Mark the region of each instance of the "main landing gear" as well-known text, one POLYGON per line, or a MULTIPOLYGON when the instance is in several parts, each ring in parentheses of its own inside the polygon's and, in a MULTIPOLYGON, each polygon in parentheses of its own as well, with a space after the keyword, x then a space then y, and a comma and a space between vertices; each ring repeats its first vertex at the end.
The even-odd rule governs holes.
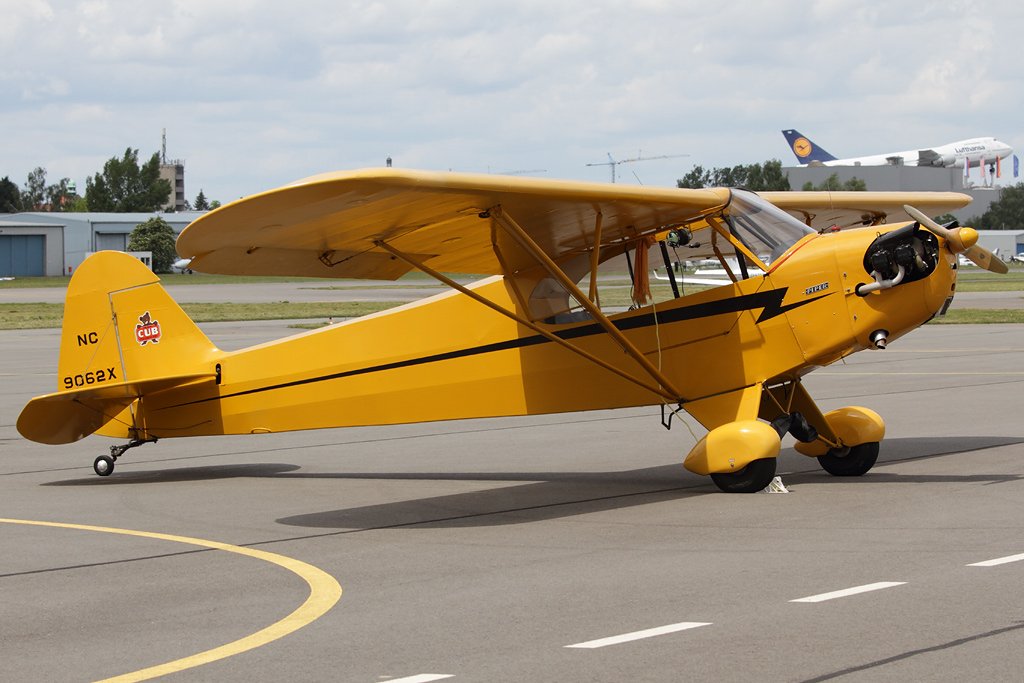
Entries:
POLYGON ((128 450, 146 443, 154 443, 158 440, 155 438, 147 439, 135 439, 127 444, 110 446, 110 456, 104 455, 98 456, 95 460, 93 465, 95 473, 100 476, 108 476, 113 472, 115 461, 128 450))
POLYGON ((740 470, 736 472, 722 473, 710 473, 711 479, 720 490, 727 493, 753 493, 762 490, 768 486, 775 476, 777 457, 769 457, 752 461, 740 470))
POLYGON ((819 464, 830 474, 837 476, 860 476, 868 472, 876 462, 879 452, 879 442, 875 441, 841 449, 830 449, 828 453, 817 457, 819 464))

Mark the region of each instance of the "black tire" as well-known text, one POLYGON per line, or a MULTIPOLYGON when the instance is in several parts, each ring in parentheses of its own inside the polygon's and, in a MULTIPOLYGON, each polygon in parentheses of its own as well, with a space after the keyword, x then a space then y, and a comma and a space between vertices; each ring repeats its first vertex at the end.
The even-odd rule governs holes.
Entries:
POLYGON ((747 466, 736 472, 724 473, 714 473, 710 475, 713 481, 724 493, 754 493, 762 490, 768 486, 774 478, 776 470, 776 457, 771 457, 752 461, 747 466))
POLYGON ((102 476, 109 476, 114 469, 114 461, 111 457, 104 455, 100 455, 94 462, 94 470, 97 475, 102 476))
POLYGON ((822 467, 829 473, 835 476, 860 476, 868 472, 876 463, 879 452, 879 442, 871 442, 852 447, 843 455, 839 455, 835 450, 817 458, 822 467))

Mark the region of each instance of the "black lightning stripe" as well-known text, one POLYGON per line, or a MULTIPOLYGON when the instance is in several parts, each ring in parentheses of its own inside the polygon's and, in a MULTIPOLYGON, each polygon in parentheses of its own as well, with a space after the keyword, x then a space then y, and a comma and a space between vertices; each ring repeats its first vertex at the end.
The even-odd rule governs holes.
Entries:
MULTIPOLYGON (((321 382, 454 359, 532 346, 552 342, 542 335, 534 335, 460 350, 378 365, 262 387, 167 407, 165 410, 212 401, 321 382)), ((657 325, 666 324, 758 309, 762 311, 756 322, 760 323, 830 295, 826 294, 784 306, 781 304, 789 288, 784 287, 771 290, 657 312, 657 325)), ((604 333, 604 328, 596 323, 554 332, 559 337, 566 340, 577 339, 604 333)), ((622 331, 655 326, 655 312, 615 321, 615 326, 622 331)))

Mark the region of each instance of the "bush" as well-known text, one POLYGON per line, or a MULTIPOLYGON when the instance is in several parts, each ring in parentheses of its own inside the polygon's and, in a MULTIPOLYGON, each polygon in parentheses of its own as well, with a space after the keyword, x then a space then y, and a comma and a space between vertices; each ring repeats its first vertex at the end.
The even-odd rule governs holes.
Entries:
POLYGON ((179 259, 175 249, 175 242, 176 236, 172 227, 162 217, 156 217, 136 226, 130 236, 127 249, 131 251, 148 251, 152 253, 152 266, 155 273, 166 273, 171 272, 172 266, 179 259))

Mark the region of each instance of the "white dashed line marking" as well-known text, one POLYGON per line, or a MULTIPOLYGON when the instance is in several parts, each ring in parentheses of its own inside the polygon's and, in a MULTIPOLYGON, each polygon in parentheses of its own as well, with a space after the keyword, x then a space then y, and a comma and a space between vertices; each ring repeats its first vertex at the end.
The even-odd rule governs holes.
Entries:
POLYGON ((989 567, 1020 561, 1024 561, 1024 554, 1015 555, 966 565, 972 567, 989 567))
POLYGON ((399 679, 391 679, 387 680, 387 683, 428 683, 453 677, 453 675, 435 674, 421 674, 399 679))
POLYGON ((599 639, 566 646, 566 648, 593 649, 677 632, 709 625, 711 623, 699 622, 683 622, 676 624, 644 630, 626 634, 599 639))
POLYGON ((907 582, 880 582, 821 594, 793 600, 789 602, 806 603, 815 603, 840 598, 897 586, 905 584, 907 582))

